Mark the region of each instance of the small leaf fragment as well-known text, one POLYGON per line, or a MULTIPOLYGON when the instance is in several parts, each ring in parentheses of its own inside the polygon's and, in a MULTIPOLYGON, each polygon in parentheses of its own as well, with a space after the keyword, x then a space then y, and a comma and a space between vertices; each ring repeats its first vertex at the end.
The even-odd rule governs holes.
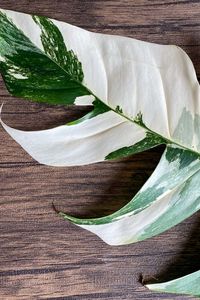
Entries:
POLYGON ((198 271, 183 277, 179 278, 178 279, 163 283, 153 284, 146 285, 147 288, 153 291, 160 292, 170 293, 190 295, 200 297, 200 271, 198 271))

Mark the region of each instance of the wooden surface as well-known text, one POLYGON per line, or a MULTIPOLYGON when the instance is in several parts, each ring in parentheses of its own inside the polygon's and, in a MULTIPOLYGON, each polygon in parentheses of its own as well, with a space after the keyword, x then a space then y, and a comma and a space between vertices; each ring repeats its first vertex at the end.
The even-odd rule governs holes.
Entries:
MULTIPOLYGON (((93 235, 74 226, 59 218, 52 209, 52 201, 58 208, 79 216, 101 216, 113 212, 128 202, 152 172, 160 158, 163 148, 158 148, 121 161, 101 163, 83 167, 57 168, 42 166, 30 158, 1 128, 0 135, 0 300, 21 299, 46 299, 87 300, 102 299, 106 300, 171 299, 184 300, 188 297, 151 293, 141 283, 142 279, 149 281, 158 279, 169 280, 196 270, 200 269, 200 230, 199 213, 174 228, 159 236, 137 244, 118 247, 110 247, 93 235)), ((183 47, 193 60, 198 75, 200 78, 200 1, 179 0, 155 1, 140 0, 94 1, 22 0, 18 1, 0 0, 0 7, 30 13, 40 14, 68 22, 96 32, 118 34, 164 44, 176 44, 183 47)), ((26 130, 51 128, 82 115, 86 108, 68 108, 34 104, 9 96, 1 80, 0 85, 0 104, 4 101, 3 118, 9 125, 26 130)))

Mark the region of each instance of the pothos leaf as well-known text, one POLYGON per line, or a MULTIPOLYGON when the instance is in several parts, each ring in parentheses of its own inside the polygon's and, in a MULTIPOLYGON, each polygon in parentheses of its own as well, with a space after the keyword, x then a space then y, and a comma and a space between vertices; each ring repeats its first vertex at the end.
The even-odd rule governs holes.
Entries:
POLYGON ((148 43, 128 38, 91 33, 71 25, 46 18, 0 10, 0 70, 10 94, 30 100, 55 104, 67 104, 94 105, 93 111, 80 119, 53 129, 34 132, 25 132, 14 129, 1 122, 6 131, 33 157, 40 162, 49 165, 60 166, 85 164, 122 157, 166 143, 167 147, 156 170, 130 203, 114 214, 98 219, 80 219, 61 213, 64 218, 96 234, 109 244, 114 245, 128 244, 148 238, 164 231, 182 221, 200 208, 200 191, 199 187, 200 163, 200 111, 199 107, 200 89, 192 63, 184 51, 175 46, 166 46, 148 43))
POLYGON ((122 117, 111 111, 106 112, 93 117, 92 114, 95 115, 95 108, 93 112, 78 120, 67 125, 60 126, 53 129, 38 131, 26 132, 12 128, 7 125, 2 121, 0 122, 4 128, 28 153, 41 163, 53 166, 65 166, 82 165, 104 160, 107 155, 111 152, 122 147, 131 145, 144 138, 144 134, 137 127, 135 131, 134 124, 124 121, 122 117), (130 134, 126 135, 128 131, 130 134), (121 138, 119 140, 119 134, 121 138))
MULTIPOLYGON (((42 17, 34 16, 31 19, 28 15, 23 15, 28 26, 23 27, 20 21, 21 14, 15 13, 8 11, 1 11, 0 16, 0 22, 1 26, 0 33, 0 69, 8 89, 13 95, 37 101, 47 102, 53 104, 68 104, 73 103, 81 105, 90 104, 94 105, 93 111, 82 118, 76 121, 69 123, 70 127, 65 126, 61 126, 52 130, 40 131, 28 133, 21 131, 12 129, 1 122, 5 129, 40 163, 56 166, 75 165, 79 165, 101 161, 111 153, 116 151, 120 148, 128 147, 133 145, 141 140, 145 139, 145 131, 137 127, 113 112, 109 107, 101 101, 95 98, 82 83, 84 77, 81 63, 72 50, 67 50, 63 37, 57 26, 49 19, 42 17), (30 25, 30 29, 34 28, 38 36, 35 37, 31 29, 31 37, 27 31, 27 29, 30 25), (36 31, 37 25, 41 30, 40 34, 36 31), (82 94, 89 95, 85 97, 81 97, 82 94), (132 133, 129 135, 126 134, 127 131, 132 133), (39 37, 41 42, 37 42, 39 37)), ((154 142, 143 147, 137 148, 137 152, 150 148, 158 144, 154 142)))
POLYGON ((200 270, 189 275, 182 277, 178 279, 163 283, 153 284, 151 284, 147 285, 147 288, 154 291, 170 293, 183 294, 193 295, 199 297, 200 297, 200 270))
POLYGON ((153 174, 141 189, 128 204, 118 211, 106 217, 91 219, 80 219, 69 216, 63 213, 59 213, 65 218, 70 220, 77 225, 94 233, 107 243, 111 245, 122 245, 137 242, 148 238, 158 234, 170 228, 191 215, 200 208, 200 188, 199 190, 200 163, 199 156, 187 150, 168 146, 153 174))
MULTIPOLYGON (((110 111, 114 112, 121 117, 131 128, 130 133, 132 140, 119 145, 119 138, 114 140, 107 140, 108 144, 114 145, 104 157, 97 157, 90 162, 96 162, 105 159, 122 157, 130 154, 148 149, 162 143, 167 144, 171 143, 189 150, 195 153, 199 153, 200 144, 199 123, 200 125, 199 108, 196 104, 199 99, 200 89, 192 63, 186 54, 179 48, 175 46, 165 46, 147 43, 133 39, 92 33, 71 25, 46 18, 1 10, 0 17, 0 39, 1 43, 0 50, 0 70, 10 92, 14 95, 38 101, 42 101, 57 104, 69 104, 74 103, 85 104, 85 100, 92 97, 93 101, 104 106, 104 110, 101 114, 101 118, 110 111), (173 108, 176 102, 176 109, 173 108)), ((34 158, 43 163, 51 164, 52 159, 41 160, 38 156, 39 149, 42 142, 39 136, 35 139, 32 135, 32 142, 28 141, 28 150, 34 158)), ((82 119, 81 125, 78 129, 80 136, 85 125, 85 120, 88 124, 88 115, 82 119)), ((94 108, 96 112, 89 115, 98 119, 97 104, 94 108)), ((60 160, 60 164, 67 165, 68 161, 60 160)), ((81 164, 89 163, 83 157, 81 164)), ((80 164, 76 160, 73 164, 80 164)), ((92 119, 89 124, 94 124, 92 119)), ((117 124, 113 122, 113 128, 117 124)), ((83 151, 89 151, 84 147, 83 151)), ((55 151, 54 155, 59 156, 55 151)))

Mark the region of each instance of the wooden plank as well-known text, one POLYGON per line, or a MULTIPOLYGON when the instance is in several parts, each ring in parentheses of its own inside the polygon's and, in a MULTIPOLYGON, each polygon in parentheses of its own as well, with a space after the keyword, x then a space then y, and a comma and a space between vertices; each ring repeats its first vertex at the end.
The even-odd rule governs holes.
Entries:
MULTIPOLYGON (((52 209, 52 201, 58 207, 74 215, 95 217, 109 214, 127 203, 143 184, 156 166, 163 151, 162 147, 115 162, 109 162, 82 167, 56 168, 42 166, 32 160, 1 128, 0 133, 0 209, 1 213, 0 224, 0 299, 64 299, 77 300, 110 299, 114 300, 145 299, 187 299, 187 297, 150 293, 141 283, 141 278, 152 280, 154 277, 167 280, 183 275, 200 268, 199 252, 200 248, 199 213, 174 228, 159 236, 140 243, 121 247, 110 247, 88 232, 82 230, 60 219, 52 209)), ((149 1, 145 0, 103 1, 77 1, 23 0, 16 2, 9 0, 0 0, 0 7, 26 12, 45 15, 74 24, 93 31, 130 36, 136 38, 164 44, 176 44, 183 47, 191 57, 200 77, 200 1, 149 1)), ((0 84, 0 103, 5 102, 3 117, 7 123, 20 129, 31 130, 50 128, 81 116, 89 108, 57 107, 36 104, 10 97, 1 79, 0 84)))

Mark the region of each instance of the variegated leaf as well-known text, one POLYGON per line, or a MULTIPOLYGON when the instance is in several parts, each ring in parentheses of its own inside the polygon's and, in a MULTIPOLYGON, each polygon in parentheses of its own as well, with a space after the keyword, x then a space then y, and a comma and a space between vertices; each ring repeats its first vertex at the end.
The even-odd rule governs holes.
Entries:
MULTIPOLYGON (((3 126, 16 141, 34 158, 41 163, 54 166, 80 165, 102 161, 113 156, 117 157, 123 156, 127 153, 121 153, 121 149, 128 149, 128 154, 135 153, 151 148, 164 142, 162 138, 152 138, 151 134, 146 137, 145 130, 112 111, 110 107, 101 101, 89 91, 85 82, 82 64, 72 49, 68 50, 64 42, 64 39, 55 22, 43 17, 34 16, 32 17, 24 14, 1 10, 0 15, 0 70, 4 80, 8 89, 13 95, 41 102, 47 102, 51 104, 66 104, 89 105, 93 104, 94 108, 92 112, 80 119, 63 126, 49 130, 33 132, 25 132, 13 129, 1 122, 3 126), (126 132, 130 132, 129 136, 126 132), (120 153, 116 153, 119 149, 120 153)), ((70 25, 69 30, 78 30, 87 36, 87 32, 70 25)))
POLYGON ((195 272, 186 276, 168 282, 155 284, 151 284, 147 285, 147 288, 154 291, 170 293, 182 294, 186 294, 195 296, 200 297, 200 271, 196 271, 198 272, 195 272))
MULTIPOLYGON (((75 103, 84 104, 93 101, 100 103, 106 111, 106 116, 101 112, 100 118, 116 119, 115 115, 107 112, 112 111, 119 115, 119 123, 123 121, 127 131, 132 137, 122 143, 116 138, 110 140, 106 138, 107 149, 99 157, 98 153, 91 155, 91 161, 85 158, 85 152, 89 150, 88 146, 80 146, 85 138, 84 131, 86 125, 95 126, 96 119, 88 121, 86 116, 81 125, 74 124, 70 130, 78 130, 80 139, 75 136, 75 145, 80 147, 83 159, 74 160, 74 154, 71 160, 76 164, 82 164, 121 157, 150 148, 162 143, 173 143, 180 147, 189 149, 195 153, 199 153, 200 141, 199 126, 200 122, 198 101, 200 93, 200 89, 192 63, 187 55, 179 48, 175 46, 166 46, 148 43, 124 37, 95 34, 71 25, 46 18, 1 10, 0 17, 0 61, 0 69, 9 91, 14 95, 38 101, 60 104, 68 104, 75 103)), ((31 133, 25 133, 8 129, 13 137, 36 159, 43 163, 57 165, 57 160, 52 161, 52 155, 41 155, 41 151, 45 152, 46 148, 43 142, 45 133, 55 135, 53 131, 40 132, 36 135, 31 133)), ((60 149, 59 143, 55 138, 55 143, 51 143, 50 148, 54 156, 61 156, 58 165, 68 165, 71 152, 63 157, 62 153, 55 151, 60 149)), ((92 141, 95 151, 98 152, 99 139, 102 135, 103 120, 99 126, 99 132, 92 141), (97 147, 94 146, 97 138, 97 147)), ((59 127, 60 141, 65 138, 69 131, 61 132, 59 127)), ((72 147, 66 147, 66 152, 71 151, 72 147)), ((114 120, 111 127, 117 127, 114 120)), ((98 112, 94 117, 98 119, 98 112)), ((64 145, 69 144, 66 140, 64 145)))
MULTIPOLYGON (((5 130, 31 155, 40 163, 55 166, 65 166, 82 165, 102 161, 107 157, 111 151, 115 152, 120 148, 126 146, 130 146, 136 143, 135 153, 137 150, 137 142, 145 138, 145 133, 133 124, 124 120, 123 118, 112 111, 108 111, 91 118, 91 113, 78 120, 67 125, 63 125, 52 129, 39 131, 26 132, 12 128, 7 125, 1 120, 1 123, 5 130), (130 131, 130 135, 126 133, 130 131)), ((137 152, 144 150, 150 146, 142 145, 137 152)), ((149 145, 152 147, 156 143, 149 145)))
POLYGON ((200 209, 200 191, 199 187, 200 165, 199 156, 187 150, 168 146, 162 157, 160 162, 154 172, 149 179, 135 196, 128 204, 118 211, 106 217, 91 219, 80 219, 69 216, 63 213, 59 213, 65 218, 70 220, 77 225, 94 233, 107 243, 111 245, 122 245, 137 242, 148 238, 158 234, 172 227, 191 215, 195 212, 200 209))

